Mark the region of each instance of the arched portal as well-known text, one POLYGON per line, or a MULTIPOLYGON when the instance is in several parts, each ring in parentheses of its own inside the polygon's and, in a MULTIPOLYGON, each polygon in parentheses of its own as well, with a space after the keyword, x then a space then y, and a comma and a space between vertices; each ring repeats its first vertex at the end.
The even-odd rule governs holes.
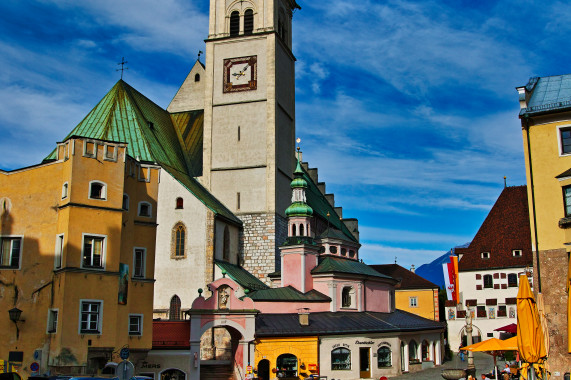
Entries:
POLYGON ((258 363, 257 370, 258 379, 261 380, 270 380, 270 364, 269 360, 265 359, 263 359, 258 363))

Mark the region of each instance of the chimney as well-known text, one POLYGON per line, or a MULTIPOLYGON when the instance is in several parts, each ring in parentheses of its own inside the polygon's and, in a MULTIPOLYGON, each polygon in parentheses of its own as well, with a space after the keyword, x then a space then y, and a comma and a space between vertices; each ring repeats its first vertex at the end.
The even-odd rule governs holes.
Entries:
POLYGON ((307 308, 300 308, 298 312, 299 318, 299 322, 301 326, 308 326, 309 324, 309 309, 307 308))
POLYGON ((412 265, 411 266, 410 271, 413 273, 415 273, 415 268, 414 264, 412 265))

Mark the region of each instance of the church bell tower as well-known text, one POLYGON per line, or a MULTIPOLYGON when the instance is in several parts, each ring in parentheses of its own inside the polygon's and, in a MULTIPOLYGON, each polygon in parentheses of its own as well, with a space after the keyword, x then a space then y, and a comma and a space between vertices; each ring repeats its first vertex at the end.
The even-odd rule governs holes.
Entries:
POLYGON ((289 204, 291 174, 294 168, 295 110, 295 58, 291 50, 292 15, 300 6, 293 0, 210 0, 209 34, 206 43, 203 160, 203 184, 244 222, 243 266, 265 281, 265 275, 278 269, 279 245, 287 238, 287 222, 284 212, 289 204))

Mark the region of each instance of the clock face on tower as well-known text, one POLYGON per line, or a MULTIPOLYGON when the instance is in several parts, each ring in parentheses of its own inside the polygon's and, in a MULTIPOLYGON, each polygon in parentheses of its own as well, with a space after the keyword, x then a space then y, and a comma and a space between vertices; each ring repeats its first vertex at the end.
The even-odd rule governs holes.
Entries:
POLYGON ((257 56, 251 56, 247 57, 224 59, 223 70, 223 93, 256 90, 257 86, 257 56))

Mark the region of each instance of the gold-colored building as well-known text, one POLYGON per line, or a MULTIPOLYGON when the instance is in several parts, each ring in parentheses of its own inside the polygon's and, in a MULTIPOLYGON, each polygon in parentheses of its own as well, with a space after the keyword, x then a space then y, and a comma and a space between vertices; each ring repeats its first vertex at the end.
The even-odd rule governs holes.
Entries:
POLYGON ((409 270, 397 264, 386 264, 382 265, 371 265, 372 268, 381 273, 389 276, 399 281, 395 289, 395 308, 406 311, 431 320, 439 321, 440 317, 439 312, 438 295, 439 287, 435 284, 425 279, 413 272, 413 270, 409 270))
POLYGON ((544 300, 550 341, 548 361, 553 378, 563 377, 571 366, 570 330, 568 324, 571 319, 568 314, 569 256, 571 239, 571 74, 547 77, 531 78, 527 85, 518 88, 521 111, 519 115, 521 121, 526 170, 533 255, 534 292, 544 300))

